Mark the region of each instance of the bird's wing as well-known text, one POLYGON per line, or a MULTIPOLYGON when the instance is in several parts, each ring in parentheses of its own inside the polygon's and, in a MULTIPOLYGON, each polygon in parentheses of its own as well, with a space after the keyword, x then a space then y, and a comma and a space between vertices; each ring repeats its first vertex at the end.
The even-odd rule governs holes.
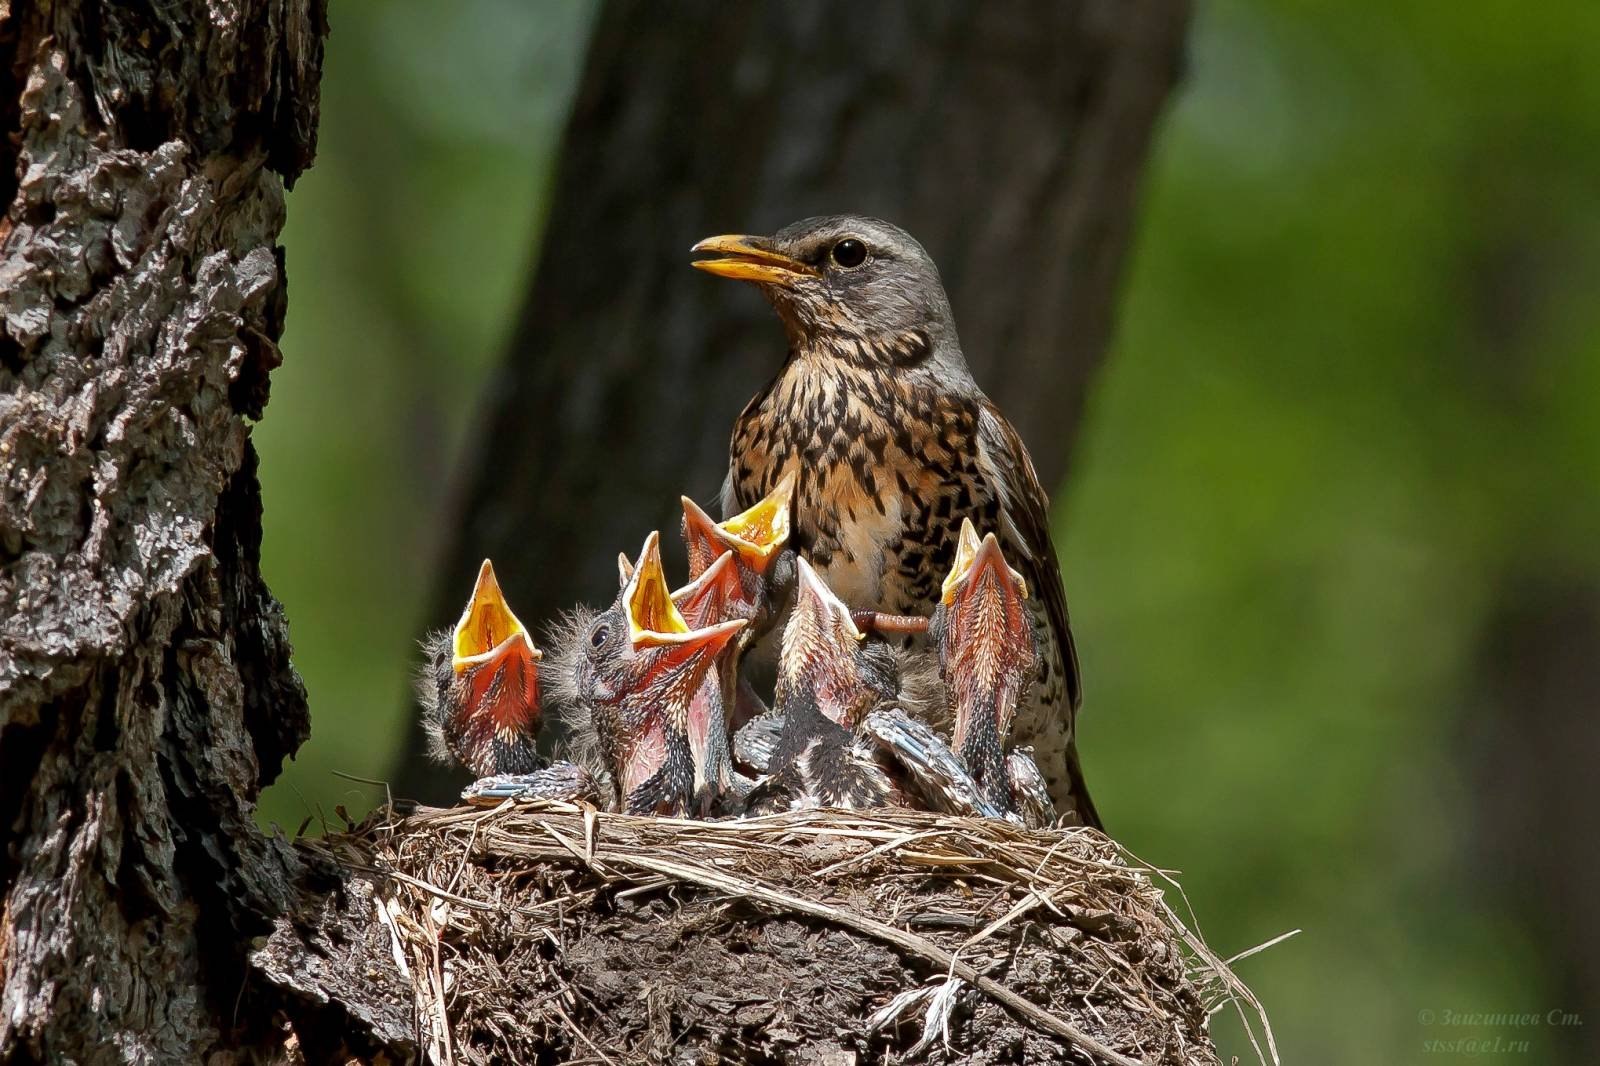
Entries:
POLYGON ((558 761, 545 768, 531 773, 494 775, 482 778, 463 790, 461 799, 472 804, 494 806, 507 799, 547 799, 575 803, 582 801, 598 804, 602 801, 605 785, 585 767, 571 762, 558 761))
POLYGON ((736 733, 733 739, 733 753, 738 762, 759 774, 767 774, 781 737, 785 716, 782 712, 769 712, 754 718, 736 733))
POLYGON ((862 732, 875 741, 907 774, 911 783, 930 809, 948 813, 998 818, 1003 816, 1001 811, 984 799, 982 791, 960 760, 926 724, 910 717, 903 709, 891 705, 872 710, 861 724, 862 732))
POLYGON ((1030 595, 1040 597, 1046 609, 1051 629, 1060 641, 1070 708, 1075 712, 1083 701, 1078 661, 1071 632, 1060 568, 1049 530, 1048 500, 1029 455, 1017 431, 986 398, 981 403, 978 438, 978 462, 999 497, 1002 528, 1000 535, 1010 563, 1026 576, 1030 595))

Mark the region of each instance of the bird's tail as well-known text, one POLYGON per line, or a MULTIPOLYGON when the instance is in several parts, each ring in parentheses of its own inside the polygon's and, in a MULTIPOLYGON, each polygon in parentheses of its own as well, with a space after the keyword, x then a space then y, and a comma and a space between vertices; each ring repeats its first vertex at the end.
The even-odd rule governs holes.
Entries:
POLYGON ((1081 767, 1075 740, 1068 746, 1067 765, 1072 801, 1080 824, 1105 832, 1103 823, 1089 794, 1081 767))

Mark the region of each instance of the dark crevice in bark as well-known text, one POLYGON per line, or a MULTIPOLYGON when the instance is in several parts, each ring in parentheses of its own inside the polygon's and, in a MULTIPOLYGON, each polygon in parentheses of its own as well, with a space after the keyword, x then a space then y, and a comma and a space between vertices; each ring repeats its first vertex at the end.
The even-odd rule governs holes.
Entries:
MULTIPOLYGON (((41 760, 51 741, 50 724, 55 718, 48 707, 40 710, 43 719, 30 722, 13 721, 0 727, 0 812, 15 815, 23 809, 23 798, 30 792, 41 760)), ((23 825, 18 818, 13 817, 0 824, 0 893, 9 892, 18 868, 17 849, 23 825)))
POLYGON ((260 571, 262 505, 257 470, 259 461, 252 443, 246 442, 242 463, 219 502, 219 518, 212 542, 222 573, 232 577, 221 587, 224 628, 235 634, 234 647, 250 653, 234 656, 241 683, 245 727, 253 741, 258 768, 258 786, 264 788, 277 779, 285 761, 310 737, 310 716, 283 715, 281 708, 305 702, 305 694, 290 661, 292 649, 286 637, 286 622, 277 601, 262 602, 249 593, 264 586, 260 571))
MULTIPOLYGON (((22 371, 25 364, 21 347, 8 336, 0 336, 0 369, 12 375, 19 375, 22 371)), ((11 552, 15 551, 0 541, 0 553, 11 552)), ((0 563, 6 560, 0 554, 0 563)))
MULTIPOLYGON (((0 62, 0 204, 11 204, 15 198, 18 180, 17 165, 21 142, 19 131, 19 110, 21 91, 26 69, 19 47, 18 34, 15 19, 0 20, 0 57, 10 57, 10 62, 0 62)), ((10 225, 6 219, 0 218, 0 245, 10 231, 10 225)))

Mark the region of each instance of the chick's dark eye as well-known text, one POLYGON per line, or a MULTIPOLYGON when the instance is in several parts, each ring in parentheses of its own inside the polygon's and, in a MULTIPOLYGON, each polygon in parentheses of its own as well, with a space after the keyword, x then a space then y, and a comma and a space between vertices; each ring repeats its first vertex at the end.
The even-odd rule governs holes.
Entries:
POLYGON ((606 642, 608 635, 608 627, 604 625, 599 625, 594 628, 591 633, 590 640, 591 647, 595 649, 601 648, 606 642))
POLYGON ((867 257, 867 248, 863 242, 854 238, 844 238, 834 245, 831 252, 832 259, 840 266, 847 268, 851 268, 861 265, 867 257))

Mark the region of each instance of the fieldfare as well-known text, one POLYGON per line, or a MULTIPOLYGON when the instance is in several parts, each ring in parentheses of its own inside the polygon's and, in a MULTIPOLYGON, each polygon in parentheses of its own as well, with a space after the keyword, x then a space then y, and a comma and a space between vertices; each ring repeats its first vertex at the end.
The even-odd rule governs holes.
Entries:
POLYGON ((541 654, 507 603, 488 559, 482 563, 472 595, 454 630, 436 632, 423 640, 425 663, 417 684, 419 700, 424 710, 423 725, 433 756, 443 762, 459 764, 478 778, 461 793, 464 799, 475 802, 497 802, 515 795, 570 800, 597 797, 597 781, 587 769, 564 761, 548 764, 538 747, 543 719, 539 678, 541 654))
POLYGON ((788 337, 788 355, 777 375, 745 408, 735 423, 723 507, 730 514, 751 506, 787 476, 796 478, 791 518, 793 544, 853 609, 903 615, 930 613, 955 555, 957 529, 964 517, 999 533, 1002 548, 1035 594, 1027 601, 1043 632, 1036 679, 1013 724, 1017 739, 1033 744, 1056 804, 1066 819, 1099 826, 1078 765, 1073 724, 1082 695, 1059 566, 1049 534, 1047 498, 1019 435, 981 391, 966 365, 945 291, 934 263, 916 239, 891 224, 863 217, 832 216, 801 221, 769 237, 721 236, 701 241, 692 251, 711 256, 693 263, 710 274, 754 282, 775 307, 788 337))
POLYGON ((716 521, 687 496, 681 498, 684 515, 681 530, 687 551, 691 584, 672 596, 692 626, 741 617, 749 623, 720 655, 715 671, 704 683, 691 716, 691 739, 696 741, 696 804, 702 814, 710 813, 720 797, 746 792, 748 784, 734 773, 728 737, 735 730, 767 709, 740 669, 746 651, 768 630, 783 608, 793 582, 794 553, 788 548, 792 479, 782 479, 774 490, 747 510, 724 521, 716 521), (708 576, 726 565, 729 575, 701 591, 708 576))
POLYGON ((525 627, 509 609, 489 559, 481 565, 473 593, 454 629, 432 634, 423 641, 426 664, 417 682, 418 696, 424 710, 423 724, 434 758, 456 763, 480 777, 501 773, 532 772, 540 765, 537 743, 540 721, 539 665, 543 654, 535 647, 525 627))

